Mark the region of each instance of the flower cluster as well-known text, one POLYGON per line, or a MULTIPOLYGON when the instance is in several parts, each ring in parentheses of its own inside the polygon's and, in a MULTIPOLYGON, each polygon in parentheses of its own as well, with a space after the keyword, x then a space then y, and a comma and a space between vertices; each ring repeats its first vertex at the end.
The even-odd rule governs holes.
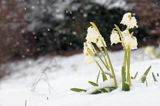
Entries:
POLYGON ((92 44, 95 44, 99 49, 103 47, 106 47, 106 44, 103 37, 102 36, 99 31, 95 24, 92 22, 91 21, 91 26, 89 27, 87 31, 86 42, 84 42, 84 47, 83 52, 85 56, 84 62, 85 61, 87 63, 92 63, 94 62, 92 58, 92 56, 94 56, 97 52, 92 44))
POLYGON ((127 29, 135 28, 136 27, 137 28, 138 27, 136 19, 133 15, 134 14, 132 14, 129 12, 125 14, 124 15, 120 23, 127 26, 127 29))
POLYGON ((106 48, 106 44, 102 36, 99 31, 95 26, 94 23, 91 22, 91 25, 93 25, 89 27, 87 31, 87 34, 86 38, 87 42, 89 42, 90 44, 90 42, 94 43, 99 47, 103 47, 103 43, 104 44, 106 48))
POLYGON ((117 25, 116 28, 114 28, 111 34, 110 40, 112 45, 113 44, 122 43, 123 47, 127 49, 128 48, 133 49, 137 49, 137 44, 138 46, 137 40, 135 36, 133 36, 133 32, 128 31, 130 30, 130 29, 138 27, 137 24, 137 22, 134 16, 133 17, 131 13, 128 13, 124 14, 124 15, 122 19, 121 24, 126 25, 126 29, 123 31, 121 31, 118 27, 117 25))
MULTIPOLYGON (((91 22, 91 26, 88 28, 87 33, 86 40, 84 43, 84 50, 83 50, 85 58, 85 62, 90 63, 91 63, 95 62, 99 68, 99 70, 96 82, 91 81, 87 82, 96 88, 88 90, 84 89, 78 88, 74 88, 70 89, 73 91, 80 92, 85 92, 93 94, 108 92, 110 92, 115 89, 119 86, 119 82, 117 81, 117 77, 115 74, 114 68, 111 61, 110 57, 106 48, 107 46, 105 41, 97 27, 93 22, 91 22), (103 86, 104 87, 100 86, 99 81, 99 79, 101 74, 103 82, 102 84, 103 86), (110 83, 111 81, 111 85, 110 83), (105 83, 105 87, 104 85, 105 83)), ((122 90, 124 91, 128 91, 132 85, 131 77, 130 72, 130 51, 133 49, 137 49, 137 44, 138 46, 137 39, 133 34, 134 34, 133 30, 132 33, 130 29, 136 28, 138 27, 136 19, 131 13, 125 13, 120 23, 126 26, 126 28, 125 30, 121 30, 117 25, 115 25, 115 29, 114 27, 110 36, 111 45, 121 43, 123 47, 124 51, 124 59, 122 69, 122 78, 121 82, 122 84, 122 90)), ((149 72, 150 68, 151 70, 151 65, 145 72, 142 77, 141 80, 142 84, 143 83, 146 81, 146 77, 149 72)), ((134 78, 136 78, 136 74, 134 78)))

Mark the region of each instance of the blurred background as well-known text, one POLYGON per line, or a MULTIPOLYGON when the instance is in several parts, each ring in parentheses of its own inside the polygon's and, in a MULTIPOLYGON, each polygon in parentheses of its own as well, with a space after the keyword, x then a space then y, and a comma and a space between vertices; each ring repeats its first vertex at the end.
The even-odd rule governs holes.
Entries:
POLYGON ((129 11, 135 14, 138 21, 139 28, 135 30, 135 36, 137 37, 139 45, 137 46, 141 47, 149 45, 153 45, 157 48, 160 43, 160 0, 0 0, 0 66, 8 62, 26 59, 30 58, 35 59, 41 56, 52 55, 50 56, 61 55, 66 56, 82 52, 83 47, 83 43, 85 40, 86 33, 90 20, 96 23, 107 43, 109 51, 110 50, 114 51, 122 49, 120 45, 114 46, 114 48, 110 46, 109 38, 111 31, 115 24, 119 25, 119 23, 122 18, 123 14, 129 11))

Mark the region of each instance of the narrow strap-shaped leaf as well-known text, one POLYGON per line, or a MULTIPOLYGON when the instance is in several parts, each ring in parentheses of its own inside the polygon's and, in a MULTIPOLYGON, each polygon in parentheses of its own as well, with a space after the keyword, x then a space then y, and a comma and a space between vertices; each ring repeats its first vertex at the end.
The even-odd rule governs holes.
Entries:
POLYGON ((106 62, 98 55, 100 54, 97 54, 98 57, 103 64, 106 68, 108 71, 109 69, 109 68, 107 64, 108 63, 104 63, 106 62))
POLYGON ((130 87, 126 80, 126 71, 123 65, 122 70, 122 91, 129 91, 130 89, 130 87))
POLYGON ((133 76, 135 77, 131 77, 132 79, 136 79, 136 78, 138 74, 138 72, 135 72, 137 73, 133 76))
POLYGON ((98 84, 94 82, 90 81, 87 82, 93 86, 98 86, 98 84))
POLYGON ((129 91, 130 89, 129 83, 127 82, 125 82, 122 89, 124 91, 129 91))
POLYGON ((97 61, 95 61, 98 66, 99 67, 102 74, 103 81, 107 80, 107 78, 106 74, 105 74, 103 69, 97 61))
POLYGON ((118 32, 120 36, 122 43, 123 48, 126 49, 123 37, 122 32, 119 27, 115 24, 114 23, 115 28, 118 32))
POLYGON ((103 81, 106 81, 107 79, 107 77, 104 71, 101 72, 101 73, 103 81))
POLYGON ((97 32, 101 35, 99 30, 95 23, 94 22, 90 22, 91 25, 95 28, 97 32))
POLYGON ((100 74, 100 71, 99 71, 97 76, 96 83, 98 83, 100 74))
POLYGON ((76 92, 86 92, 86 90, 85 89, 77 88, 72 88, 69 90, 76 92))
POLYGON ((150 65, 144 73, 142 77, 141 76, 141 81, 143 84, 146 80, 146 78, 151 68, 151 67, 150 65))
MULTIPOLYGON (((105 47, 104 45, 104 50, 105 54, 107 57, 109 64, 110 69, 114 80, 115 87, 117 88, 118 86, 117 80, 114 70, 110 57, 106 48, 105 47)), ((103 44, 103 43, 102 42, 102 44, 103 44)))
POLYGON ((152 71, 152 76, 154 81, 157 82, 156 76, 155 76, 153 72, 152 71))
POLYGON ((96 88, 96 90, 90 93, 91 94, 99 94, 103 92, 101 90, 97 90, 96 88))
POLYGON ((104 93, 108 93, 116 89, 115 87, 106 87, 102 88, 96 89, 93 91, 89 93, 91 94, 97 94, 104 93))
POLYGON ((106 72, 104 73, 110 76, 110 78, 113 78, 112 74, 108 72, 106 72))

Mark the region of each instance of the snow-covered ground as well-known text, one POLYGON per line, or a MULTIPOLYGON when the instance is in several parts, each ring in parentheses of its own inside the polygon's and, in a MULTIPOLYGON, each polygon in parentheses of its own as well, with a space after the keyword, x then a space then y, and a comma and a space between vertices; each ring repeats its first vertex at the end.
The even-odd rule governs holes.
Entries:
MULTIPOLYGON (((151 71, 155 73, 160 73, 160 59, 152 60, 147 56, 143 54, 143 49, 141 49, 136 51, 132 51, 132 55, 131 62, 132 60, 131 68, 131 72, 133 76, 138 70, 138 75, 137 79, 133 82, 133 86, 130 92, 122 92, 120 87, 116 90, 110 93, 100 94, 96 95, 92 95, 84 93, 77 93, 70 91, 70 88, 75 87, 86 88, 90 87, 87 81, 95 81, 98 71, 98 67, 94 64, 90 65, 86 65, 83 61, 83 54, 78 54, 73 56, 67 57, 59 57, 61 56, 53 57, 43 57, 37 60, 29 60, 13 63, 8 64, 6 67, 14 72, 11 76, 5 77, 0 83, 0 106, 89 106, 87 105, 94 106, 152 106, 150 105, 156 106, 160 105, 159 97, 160 98, 160 82, 154 82, 150 71, 148 78, 148 86, 139 82, 139 77, 143 74, 145 69, 152 65, 151 71)), ((114 65, 117 75, 121 75, 120 71, 123 60, 123 51, 117 52, 109 52, 114 65)), ((159 81, 160 79, 158 76, 157 78, 159 81)))

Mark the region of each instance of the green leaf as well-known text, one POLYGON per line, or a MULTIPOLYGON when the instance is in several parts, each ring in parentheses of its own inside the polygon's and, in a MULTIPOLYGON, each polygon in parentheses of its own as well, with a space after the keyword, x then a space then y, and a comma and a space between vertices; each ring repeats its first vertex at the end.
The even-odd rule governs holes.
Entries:
POLYGON ((93 86, 98 86, 98 84, 94 82, 90 81, 87 82, 93 86))
POLYGON ((103 60, 99 54, 97 54, 98 57, 103 64, 108 71, 109 69, 108 63, 107 63, 103 60))
POLYGON ((96 83, 98 83, 100 74, 100 71, 99 71, 97 76, 96 83))
POLYGON ((136 79, 136 78, 138 74, 138 72, 135 72, 137 73, 133 76, 135 77, 131 77, 132 79, 136 79))
POLYGON ((156 76, 155 76, 153 72, 152 71, 152 76, 154 81, 157 82, 156 76))
POLYGON ((86 90, 85 89, 77 88, 72 88, 69 90, 76 92, 86 92, 86 90))
POLYGON ((110 92, 110 89, 108 88, 103 88, 99 90, 102 91, 100 92, 106 93, 110 92))
POLYGON ((144 83, 146 80, 146 78, 151 68, 151 66, 149 66, 141 78, 141 82, 144 83))
POLYGON ((95 61, 98 66, 99 67, 102 74, 103 81, 107 80, 107 76, 105 74, 103 69, 97 61, 95 61))
POLYGON ((92 94, 98 94, 103 93, 99 90, 96 90, 91 93, 92 94))
POLYGON ((103 81, 106 81, 107 79, 107 77, 105 73, 104 72, 103 70, 101 73, 103 81))
POLYGON ((122 91, 129 91, 130 90, 130 86, 129 83, 125 82, 122 88, 122 91))
POLYGON ((116 89, 116 87, 106 87, 102 88, 96 89, 92 92, 90 93, 92 94, 97 94, 104 93, 108 93, 116 89))
POLYGON ((122 66, 122 90, 125 91, 126 87, 126 83, 125 85, 126 81, 126 71, 124 66, 122 66))

